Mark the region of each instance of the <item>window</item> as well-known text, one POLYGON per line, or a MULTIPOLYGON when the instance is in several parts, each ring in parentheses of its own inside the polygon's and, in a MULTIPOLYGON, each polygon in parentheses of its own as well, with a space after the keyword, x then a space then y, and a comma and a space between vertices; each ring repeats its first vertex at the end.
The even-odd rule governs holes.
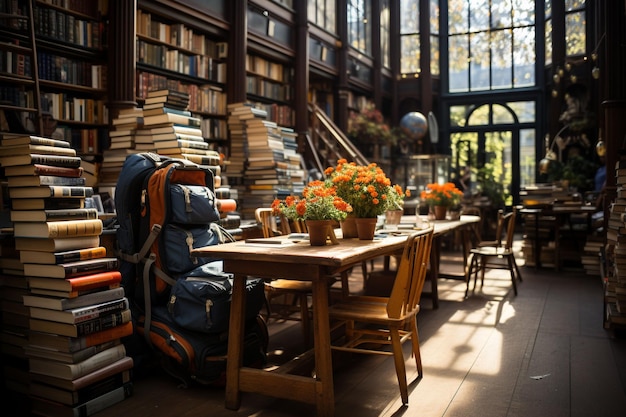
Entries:
POLYGON ((405 74, 418 73, 421 71, 420 66, 420 54, 419 23, 419 2, 414 0, 401 0, 400 5, 400 40, 401 44, 400 73, 405 74))
POLYGON ((527 87, 535 85, 535 2, 523 0, 502 0, 498 1, 480 0, 448 0, 449 91, 455 93, 527 87))
POLYGON ((336 34, 336 0, 308 0, 308 19, 313 23, 331 33, 336 34))
POLYGON ((431 75, 436 76, 440 75, 440 57, 439 26, 439 0, 430 0, 430 40, 431 45, 430 58, 430 65, 431 75))
POLYGON ((565 34, 566 56, 584 55, 586 51, 586 29, 585 0, 565 0, 565 34))
POLYGON ((348 39, 350 45, 357 50, 366 54, 371 55, 371 36, 370 23, 371 9, 370 0, 348 0, 347 7, 348 39))
POLYGON ((391 67, 390 60, 390 13, 389 0, 381 0, 380 25, 381 58, 381 62, 382 66, 389 68, 391 67))

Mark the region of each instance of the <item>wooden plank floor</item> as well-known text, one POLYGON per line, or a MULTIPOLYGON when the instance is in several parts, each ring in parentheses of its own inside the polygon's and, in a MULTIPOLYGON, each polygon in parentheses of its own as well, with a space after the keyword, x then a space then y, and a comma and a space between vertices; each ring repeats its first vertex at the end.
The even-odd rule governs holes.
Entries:
MULTIPOLYGON (((440 280, 440 309, 433 310, 428 299, 423 299, 419 322, 424 378, 417 381, 414 361, 407 359, 411 399, 407 408, 401 405, 392 359, 385 357, 357 356, 336 358, 335 368, 336 415, 353 417, 442 416, 484 417, 521 416, 617 417, 626 415, 626 338, 602 328, 602 290, 599 278, 585 275, 582 269, 565 271, 541 270, 522 266, 523 282, 519 284, 519 296, 513 296, 507 271, 494 271, 488 275, 485 286, 464 300, 465 283, 453 280, 440 280)), ((251 416, 260 417, 315 416, 314 406, 244 393, 239 411, 225 410, 223 389, 198 386, 180 389, 175 380, 154 368, 149 375, 136 379, 134 396, 99 413, 97 417, 148 416, 206 417, 251 416)), ((298 348, 301 340, 299 326, 291 324, 270 323, 272 362, 298 348)), ((452 272, 461 271, 458 254, 444 253, 443 269, 452 272)), ((357 290, 361 284, 359 272, 355 270, 350 285, 357 290)))

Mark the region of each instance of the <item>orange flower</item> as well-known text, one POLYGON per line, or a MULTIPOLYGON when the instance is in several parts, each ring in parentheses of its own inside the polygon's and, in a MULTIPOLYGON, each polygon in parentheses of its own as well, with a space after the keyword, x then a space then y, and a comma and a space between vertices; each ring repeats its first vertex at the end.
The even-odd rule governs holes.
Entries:
POLYGON ((426 189, 421 192, 420 197, 426 203, 431 206, 439 205, 448 207, 452 207, 459 204, 464 193, 458 189, 452 182, 446 182, 448 183, 440 184, 433 183, 427 185, 426 189))
POLYGON ((330 186, 326 183, 322 181, 312 181, 304 188, 302 197, 289 196, 283 201, 276 199, 271 206, 274 214, 282 213, 288 218, 294 220, 298 219, 305 220, 335 220, 340 221, 346 218, 347 213, 352 211, 352 207, 340 197, 336 195, 336 187, 330 186))

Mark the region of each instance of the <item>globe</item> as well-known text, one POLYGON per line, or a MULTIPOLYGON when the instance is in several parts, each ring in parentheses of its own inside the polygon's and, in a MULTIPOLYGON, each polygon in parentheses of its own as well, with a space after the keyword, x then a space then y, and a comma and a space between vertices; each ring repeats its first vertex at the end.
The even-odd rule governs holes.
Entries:
POLYGON ((426 134, 428 127, 427 119, 424 115, 418 112, 409 112, 402 117, 399 124, 400 127, 407 137, 415 141, 421 140, 426 134))

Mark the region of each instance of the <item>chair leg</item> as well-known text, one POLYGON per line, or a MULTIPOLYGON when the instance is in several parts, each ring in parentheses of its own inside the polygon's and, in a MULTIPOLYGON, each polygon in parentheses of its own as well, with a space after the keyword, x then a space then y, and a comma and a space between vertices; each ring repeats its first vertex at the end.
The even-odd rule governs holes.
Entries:
POLYGON ((390 331, 390 336, 392 344, 392 348, 394 356, 394 360, 398 382, 403 405, 408 404, 408 387, 406 377, 406 372, 403 351, 398 328, 392 328, 390 331))
POLYGON ((471 278, 471 276, 474 270, 474 265, 476 261, 476 256, 474 253, 470 253, 468 256, 466 264, 465 273, 466 290, 465 294, 465 298, 469 297, 468 296, 469 290, 469 285, 471 278))
POLYGON ((511 276, 512 286, 513 286, 514 294, 517 295, 517 289, 515 271, 515 262, 514 260, 511 254, 511 256, 507 256, 507 259, 511 276))
POLYGON ((311 333, 309 312, 308 303, 308 296, 305 294, 301 294, 299 297, 300 307, 301 323, 303 335, 303 340, 305 345, 307 349, 311 346, 311 333))
POLYGON ((421 354, 419 344, 419 337, 417 325, 417 319, 412 320, 411 327, 412 325, 412 333, 411 338, 412 344, 413 354, 415 358, 418 375, 419 379, 423 377, 423 371, 422 367, 421 354))

